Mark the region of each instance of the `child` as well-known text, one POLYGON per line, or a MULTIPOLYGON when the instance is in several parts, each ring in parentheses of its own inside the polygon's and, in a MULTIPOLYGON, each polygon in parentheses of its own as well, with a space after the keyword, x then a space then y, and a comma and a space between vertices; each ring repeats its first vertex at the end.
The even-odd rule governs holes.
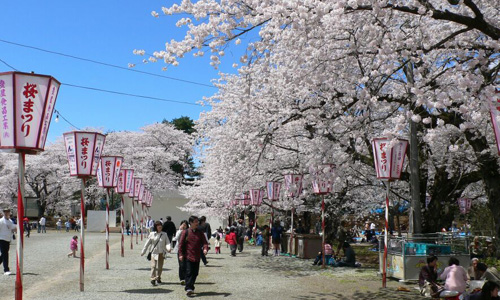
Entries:
MULTIPOLYGON (((334 254, 334 252, 329 241, 325 241, 324 247, 325 255, 325 262, 328 266, 330 260, 334 254)), ((320 251, 313 264, 314 265, 322 265, 322 252, 320 251)))
POLYGON ((221 244, 222 244, 220 240, 220 234, 218 233, 216 234, 215 249, 215 253, 217 254, 221 254, 220 247, 221 249, 221 244))
POLYGON ((230 229, 230 233, 227 235, 226 236, 226 243, 229 244, 231 251, 231 256, 236 256, 237 241, 236 238, 235 227, 231 227, 230 229))
POLYGON ((66 255, 69 257, 71 256, 76 257, 76 252, 78 248, 78 236, 74 235, 70 243, 70 248, 71 252, 66 255))
POLYGON ((67 232, 69 232, 70 227, 70 223, 68 219, 65 223, 66 231, 67 232))

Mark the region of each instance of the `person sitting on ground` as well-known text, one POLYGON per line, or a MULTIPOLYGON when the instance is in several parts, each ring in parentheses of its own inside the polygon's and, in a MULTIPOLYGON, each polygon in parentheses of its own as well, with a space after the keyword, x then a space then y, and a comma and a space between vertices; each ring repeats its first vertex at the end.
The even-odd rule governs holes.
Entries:
MULTIPOLYGON (((333 250, 331 244, 330 245, 329 241, 325 241, 324 247, 325 259, 325 264, 328 265, 331 258, 332 258, 333 254, 333 250)), ((318 255, 313 263, 313 265, 322 265, 322 258, 323 252, 321 251, 317 253, 319 254, 318 255)))
POLYGON ((440 275, 440 279, 445 280, 445 289, 449 291, 456 291, 462 294, 465 292, 466 287, 468 278, 467 277, 467 273, 465 269, 461 266, 459 260, 455 257, 450 257, 449 262, 449 266, 445 268, 444 272, 440 275))
POLYGON ((498 293, 499 285, 491 281, 487 281, 483 286, 480 292, 475 293, 471 294, 468 298, 465 299, 472 300, 496 300, 500 299, 500 297, 498 297, 498 293))
POLYGON ((474 257, 478 258, 482 258, 484 257, 483 252, 483 247, 479 239, 479 236, 475 236, 472 243, 470 244, 469 249, 470 247, 471 258, 475 258, 474 257))
POLYGON ((440 287, 437 283, 438 276, 437 271, 437 265, 438 259, 436 256, 432 255, 427 257, 427 264, 421 268, 421 270, 419 274, 419 286, 422 294, 424 293, 425 285, 427 281, 430 285, 432 290, 435 291, 440 287))
POLYGON ((338 260, 335 264, 336 267, 355 267, 356 265, 355 253, 353 249, 348 242, 344 242, 343 247, 342 246, 344 253, 344 257, 338 260))
POLYGON ((500 286, 500 274, 498 270, 494 267, 489 267, 485 264, 483 263, 479 263, 478 262, 477 267, 478 272, 480 275, 479 279, 482 280, 490 281, 494 282, 498 285, 500 286))
POLYGON ((471 264, 468 269, 468 275, 471 281, 472 280, 479 280, 479 279, 481 276, 477 268, 478 262, 479 264, 479 259, 475 257, 471 259, 471 264))

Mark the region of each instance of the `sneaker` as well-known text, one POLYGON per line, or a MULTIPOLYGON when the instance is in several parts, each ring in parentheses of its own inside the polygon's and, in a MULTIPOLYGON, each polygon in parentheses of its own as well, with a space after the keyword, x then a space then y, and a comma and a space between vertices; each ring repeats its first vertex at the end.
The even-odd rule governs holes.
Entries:
POLYGON ((181 280, 180 284, 183 285, 185 285, 185 280, 181 280))
POLYGON ((3 274, 7 276, 13 274, 9 271, 8 271, 3 274))
POLYGON ((194 292, 193 290, 187 290, 186 294, 187 296, 191 296, 194 292))
POLYGON ((155 280, 151 280, 151 284, 154 286, 156 286, 157 285, 155 280))
POLYGON ((159 285, 160 284, 162 283, 161 279, 157 279, 156 281, 159 285))

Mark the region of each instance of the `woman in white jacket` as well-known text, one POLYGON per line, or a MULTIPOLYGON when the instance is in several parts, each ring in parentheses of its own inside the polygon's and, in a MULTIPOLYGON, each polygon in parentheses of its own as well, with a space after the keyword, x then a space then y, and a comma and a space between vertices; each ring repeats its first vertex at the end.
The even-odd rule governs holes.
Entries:
POLYGON ((155 286, 161 282, 161 276, 165 257, 167 252, 170 252, 170 249, 167 249, 167 245, 170 245, 170 242, 166 233, 162 231, 162 223, 159 221, 155 221, 153 231, 149 234, 148 238, 142 250, 141 255, 142 256, 147 252, 152 252, 151 259, 151 284, 155 286))
MULTIPOLYGON (((179 245, 178 242, 183 231, 189 227, 188 222, 189 221, 183 220, 180 224, 179 229, 176 233, 175 238, 174 236, 173 241, 175 241, 174 253, 177 253, 177 259, 179 255, 178 253, 178 249, 179 245)), ((179 268, 179 279, 181 283, 181 285, 185 285, 185 260, 181 262, 178 258, 179 268)))

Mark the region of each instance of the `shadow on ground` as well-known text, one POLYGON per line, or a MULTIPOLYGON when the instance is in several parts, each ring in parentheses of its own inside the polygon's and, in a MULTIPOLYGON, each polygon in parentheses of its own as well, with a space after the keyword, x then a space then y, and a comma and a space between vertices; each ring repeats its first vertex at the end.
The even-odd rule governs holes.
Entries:
POLYGON ((370 300, 374 299, 381 300, 410 300, 427 299, 422 296, 416 291, 405 292, 403 291, 398 291, 393 288, 387 288, 385 289, 381 289, 377 291, 373 291, 361 292, 357 291, 351 296, 347 296, 337 293, 312 293, 309 295, 292 296, 291 299, 306 300, 328 300, 332 299, 343 300, 370 300))
POLYGON ((211 292, 199 292, 201 293, 196 293, 193 295, 197 297, 210 296, 219 296, 228 297, 233 294, 229 293, 225 293, 211 292))
POLYGON ((122 291, 125 293, 134 294, 167 294, 172 292, 173 290, 164 289, 158 288, 150 288, 148 289, 134 289, 126 290, 122 291))
MULTIPOLYGON (((159 283, 159 285, 176 285, 181 286, 180 282, 161 282, 163 283, 159 283)), ((213 285, 216 283, 212 282, 196 282, 196 285, 213 285)))

